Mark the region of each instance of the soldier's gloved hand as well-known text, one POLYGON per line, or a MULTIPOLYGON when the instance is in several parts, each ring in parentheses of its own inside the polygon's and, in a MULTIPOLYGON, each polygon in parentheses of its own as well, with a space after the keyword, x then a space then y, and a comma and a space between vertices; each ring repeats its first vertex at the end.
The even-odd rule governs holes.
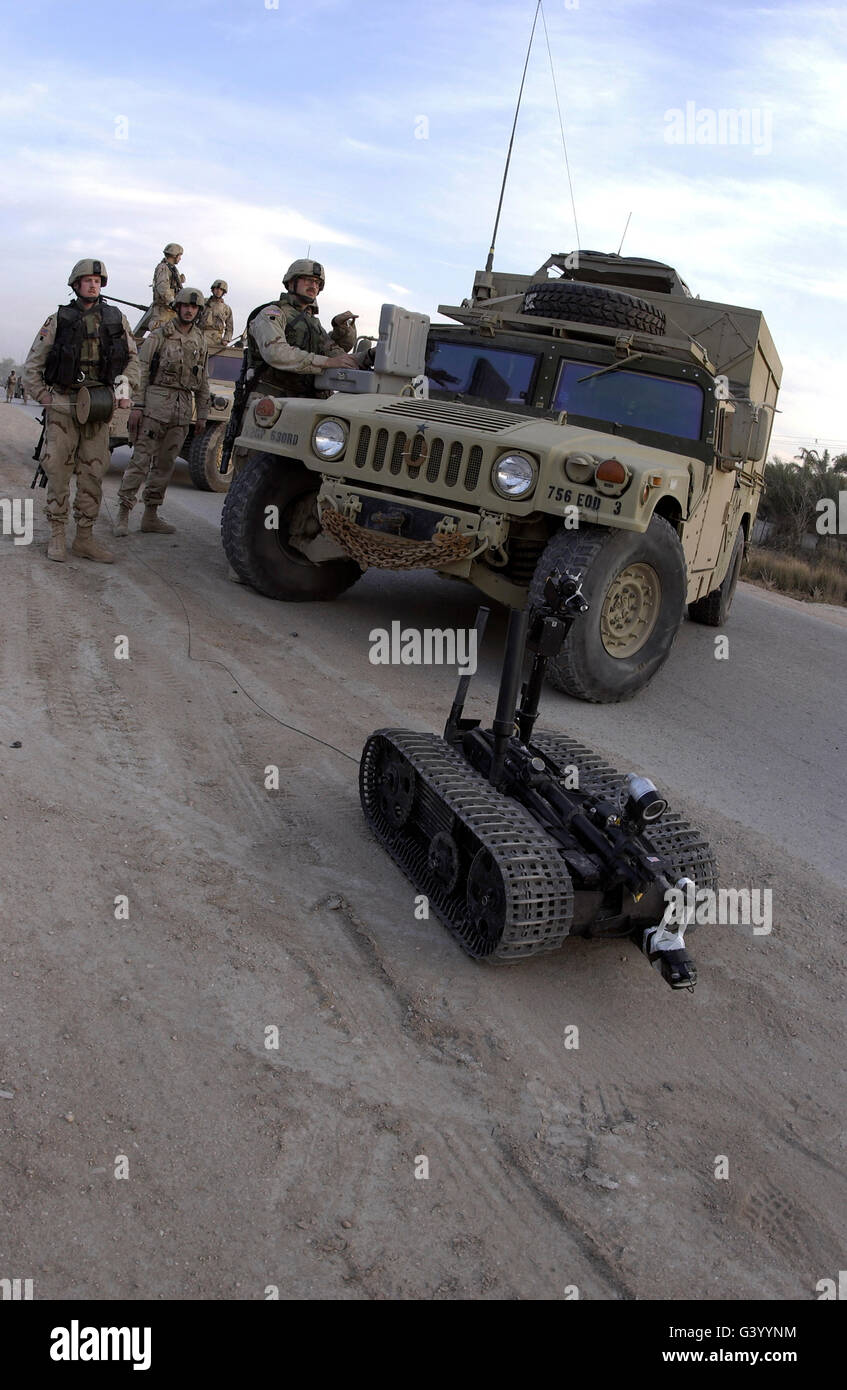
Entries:
POLYGON ((342 354, 327 360, 321 370, 344 367, 352 367, 357 368, 359 364, 356 358, 350 354, 342 354))
POLYGON ((128 397, 116 397, 116 408, 121 409, 131 409, 131 399, 128 397))
POLYGON ((143 413, 142 408, 134 407, 130 413, 127 424, 127 432, 130 439, 134 442, 137 436, 143 413))
POLYGON ((347 327, 355 323, 358 316, 353 314, 352 311, 346 310, 332 317, 331 323, 334 328, 343 327, 347 327))

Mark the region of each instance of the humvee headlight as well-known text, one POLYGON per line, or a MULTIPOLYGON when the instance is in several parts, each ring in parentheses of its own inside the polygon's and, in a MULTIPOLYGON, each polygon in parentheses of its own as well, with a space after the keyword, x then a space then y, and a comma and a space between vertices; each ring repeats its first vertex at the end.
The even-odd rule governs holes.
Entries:
POLYGON ((348 429, 343 423, 335 419, 328 418, 320 421, 313 431, 312 440, 312 448, 319 457, 328 460, 336 459, 342 454, 346 446, 348 435, 348 429))
POLYGON ((565 473, 572 482, 579 484, 583 484, 593 477, 596 466, 596 460, 594 456, 584 453, 571 453, 565 460, 565 473))
POLYGON ((220 395, 212 395, 210 404, 217 410, 222 410, 226 408, 229 403, 227 397, 220 395))
POLYGON ((531 491, 535 484, 537 470, 535 462, 528 456, 516 453, 502 455, 496 462, 492 471, 493 486, 502 496, 518 498, 526 495, 531 491))

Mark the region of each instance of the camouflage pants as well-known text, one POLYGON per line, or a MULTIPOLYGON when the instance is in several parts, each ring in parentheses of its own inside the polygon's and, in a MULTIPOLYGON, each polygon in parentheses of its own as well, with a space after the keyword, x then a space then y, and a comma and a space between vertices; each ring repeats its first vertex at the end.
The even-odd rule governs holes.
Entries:
POLYGON ((68 519, 70 482, 73 474, 77 479, 72 513, 79 524, 92 526, 99 513, 102 493, 102 479, 109 467, 109 423, 79 424, 73 414, 69 397, 54 393, 54 403, 48 408, 44 450, 41 462, 48 479, 44 512, 48 520, 66 523, 68 519))
POLYGON ((188 431, 188 425, 158 421, 144 415, 140 423, 136 443, 119 488, 119 504, 131 510, 135 503, 139 487, 146 481, 142 499, 146 506, 158 507, 162 502, 173 473, 175 463, 188 431))
POLYGON ((6 401, 10 403, 13 399, 14 387, 10 386, 6 388, 6 401))

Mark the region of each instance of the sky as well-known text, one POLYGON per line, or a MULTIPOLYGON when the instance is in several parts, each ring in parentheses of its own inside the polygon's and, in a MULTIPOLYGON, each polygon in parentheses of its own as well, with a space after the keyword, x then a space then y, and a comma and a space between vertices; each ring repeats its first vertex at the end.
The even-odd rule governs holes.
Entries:
MULTIPOLYGON (((107 263, 110 293, 147 304, 152 273, 167 241, 183 244, 186 281, 208 291, 214 277, 227 279, 237 332, 252 307, 278 295, 287 263, 308 253, 327 267, 321 319, 348 307, 359 314, 359 331, 374 333, 383 301, 437 316, 438 304, 459 304, 485 262, 536 0, 148 0, 130 7, 94 0, 2 0, 0 225, 9 277, 0 332, 0 355, 22 360, 43 319, 68 297, 66 279, 76 259, 95 255, 107 263)), ((762 309, 785 369, 770 454, 791 458, 802 445, 847 453, 847 414, 843 384, 847 201, 847 10, 783 0, 761 6, 742 0, 544 0, 551 63, 540 17, 532 47, 497 242, 495 269, 531 274, 555 251, 616 251, 631 213, 623 251, 673 264, 695 295, 762 309), (561 110, 578 230, 565 165, 556 94, 561 110)))

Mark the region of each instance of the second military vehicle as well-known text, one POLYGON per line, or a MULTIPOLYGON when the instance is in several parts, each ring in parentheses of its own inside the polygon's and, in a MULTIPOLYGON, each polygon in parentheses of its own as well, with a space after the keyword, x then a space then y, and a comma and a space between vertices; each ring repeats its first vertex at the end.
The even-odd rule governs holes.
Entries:
POLYGON ((222 519, 223 548, 238 575, 265 596, 291 601, 334 598, 371 566, 402 569, 423 567, 468 580, 484 593, 516 609, 538 600, 551 569, 579 573, 590 612, 548 666, 554 686, 596 703, 618 701, 642 689, 666 660, 683 617, 717 627, 726 620, 758 505, 766 454, 782 368, 761 311, 694 298, 673 267, 656 261, 581 251, 552 257, 532 276, 478 271, 470 300, 438 311, 455 322, 430 325, 428 317, 384 305, 373 370, 336 369, 315 379, 330 398, 258 399, 245 414, 237 444, 252 453, 226 498, 222 519))

